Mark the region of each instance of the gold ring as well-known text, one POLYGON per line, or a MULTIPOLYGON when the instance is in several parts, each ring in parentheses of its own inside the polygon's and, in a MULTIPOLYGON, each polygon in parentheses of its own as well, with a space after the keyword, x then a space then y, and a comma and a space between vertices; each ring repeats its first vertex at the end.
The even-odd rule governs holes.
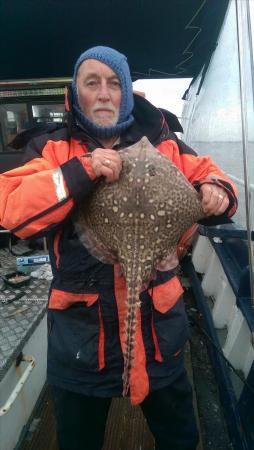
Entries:
POLYGON ((110 166, 111 164, 111 160, 109 159, 105 159, 104 162, 105 167, 106 166, 110 166))

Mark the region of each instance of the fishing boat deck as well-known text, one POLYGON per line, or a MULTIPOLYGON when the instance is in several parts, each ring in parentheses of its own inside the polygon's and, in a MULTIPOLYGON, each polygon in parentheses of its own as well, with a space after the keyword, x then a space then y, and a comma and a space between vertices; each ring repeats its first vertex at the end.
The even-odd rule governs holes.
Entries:
MULTIPOLYGON (((194 405, 200 433, 200 442, 196 450, 232 450, 232 445, 229 439, 219 399, 218 391, 209 359, 207 354, 204 337, 193 323, 190 317, 191 331, 191 339, 185 350, 185 366, 193 388, 194 398, 194 405)), ((111 406, 107 423, 103 450, 155 450, 154 441, 140 408, 131 405, 128 399, 113 399, 111 406)), ((45 387, 31 421, 24 433, 20 444, 16 450, 58 450, 56 439, 55 424, 53 413, 53 408, 48 387, 45 387)), ((188 303, 188 310, 191 315, 196 313, 192 297, 188 292, 185 296, 188 303)))
MULTIPOLYGON (((192 323, 192 315, 197 313, 191 291, 187 286, 185 294, 185 299, 190 319, 192 336, 190 343, 186 347, 185 354, 186 368, 193 387, 194 397, 194 405, 199 426, 201 439, 198 450, 228 450, 232 448, 229 441, 220 405, 216 384, 213 378, 212 369, 206 351, 204 338, 197 327, 192 323)), ((39 280, 33 279, 28 286, 17 289, 2 288, 0 293, 2 301, 0 319, 2 323, 0 353, 2 365, 0 374, 2 378, 11 364, 20 352, 25 341, 30 335, 45 314, 47 293, 49 282, 45 280, 39 280), (14 296, 23 294, 22 298, 13 301, 14 296)), ((113 399, 108 419, 103 450, 154 450, 154 441, 140 408, 131 406, 128 399, 113 399)), ((15 450, 57 450, 55 426, 52 403, 50 397, 49 387, 45 386, 35 407, 32 416, 23 430, 15 450)), ((9 253, 7 249, 0 249, 0 276, 15 268, 16 258, 9 253)))
MULTIPOLYGON (((150 432, 141 410, 138 406, 132 406, 128 399, 123 399, 117 398, 112 401, 107 423, 103 450, 154 450, 155 448, 153 436, 150 432)), ((19 450, 58 450, 56 439, 55 424, 52 402, 50 396, 49 388, 46 387, 38 406, 33 419, 20 447, 19 450)), ((193 383, 192 371, 190 363, 190 352, 188 348, 186 351, 186 367, 188 371, 190 379, 193 383)), ((197 450, 204 450, 201 441, 197 450)), ((197 413, 196 397, 194 394, 194 405, 197 413)))

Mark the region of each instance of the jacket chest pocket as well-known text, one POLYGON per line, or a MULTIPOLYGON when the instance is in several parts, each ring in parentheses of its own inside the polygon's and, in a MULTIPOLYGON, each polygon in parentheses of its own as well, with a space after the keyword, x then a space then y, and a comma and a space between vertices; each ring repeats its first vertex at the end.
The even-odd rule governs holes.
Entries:
POLYGON ((152 299, 152 331, 155 349, 155 359, 159 361, 167 360, 178 353, 182 348, 189 336, 188 322, 182 297, 183 289, 179 280, 175 275, 174 277, 164 283, 149 289, 149 293, 152 299))

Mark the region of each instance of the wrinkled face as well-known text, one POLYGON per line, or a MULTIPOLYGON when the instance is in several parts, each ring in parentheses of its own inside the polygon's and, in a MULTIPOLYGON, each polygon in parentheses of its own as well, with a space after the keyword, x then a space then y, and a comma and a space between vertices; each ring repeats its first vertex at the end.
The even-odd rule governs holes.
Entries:
POLYGON ((121 99, 121 87, 119 78, 109 66, 94 59, 88 59, 81 64, 78 70, 76 83, 79 103, 81 109, 88 119, 89 119, 97 125, 105 127, 114 125, 118 122, 121 99))

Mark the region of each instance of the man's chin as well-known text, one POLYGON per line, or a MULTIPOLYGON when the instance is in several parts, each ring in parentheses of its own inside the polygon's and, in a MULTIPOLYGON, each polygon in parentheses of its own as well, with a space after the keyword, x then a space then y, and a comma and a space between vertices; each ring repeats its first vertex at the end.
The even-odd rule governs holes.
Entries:
POLYGON ((115 120, 94 120, 94 122, 97 126, 104 127, 111 127, 116 125, 117 121, 115 120))

